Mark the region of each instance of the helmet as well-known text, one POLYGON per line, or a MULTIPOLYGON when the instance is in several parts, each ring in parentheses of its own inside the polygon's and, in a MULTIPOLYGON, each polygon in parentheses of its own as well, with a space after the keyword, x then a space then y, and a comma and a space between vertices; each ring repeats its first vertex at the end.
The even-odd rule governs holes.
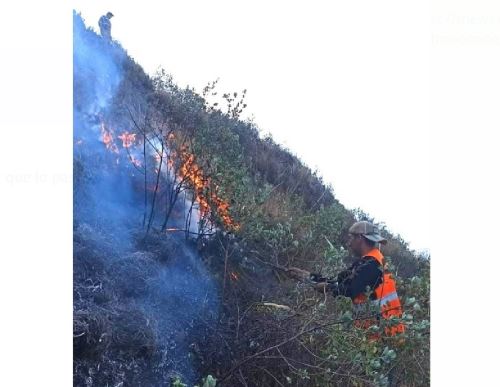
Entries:
POLYGON ((106 17, 109 18, 113 17, 114 16, 113 13, 109 12, 107 12, 106 17))

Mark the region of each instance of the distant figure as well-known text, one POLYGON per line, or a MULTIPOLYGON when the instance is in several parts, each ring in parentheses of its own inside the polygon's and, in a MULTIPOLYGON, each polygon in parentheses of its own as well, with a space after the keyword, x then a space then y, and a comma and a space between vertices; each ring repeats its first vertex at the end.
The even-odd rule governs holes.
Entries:
POLYGON ((107 41, 110 42, 111 40, 111 23, 110 19, 114 16, 111 12, 107 12, 107 14, 100 17, 98 24, 100 29, 101 36, 107 41))

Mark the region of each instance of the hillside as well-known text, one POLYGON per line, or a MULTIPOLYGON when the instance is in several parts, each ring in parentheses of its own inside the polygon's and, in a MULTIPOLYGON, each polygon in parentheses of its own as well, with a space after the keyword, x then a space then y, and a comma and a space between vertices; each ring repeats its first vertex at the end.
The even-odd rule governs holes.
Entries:
POLYGON ((109 386, 210 385, 233 386, 357 386, 386 385, 389 372, 394 369, 406 386, 429 384, 429 259, 417 256, 400 237, 381 229, 388 242, 383 251, 398 282, 398 291, 406 304, 405 320, 409 327, 403 344, 367 341, 367 334, 352 327, 350 299, 325 297, 306 284, 288 279, 278 268, 293 265, 331 277, 348 264, 347 230, 354 221, 370 218, 361 211, 350 212, 335 198, 334 190, 294 155, 268 137, 263 138, 256 124, 238 119, 245 106, 245 91, 222 95, 225 105, 207 103, 207 96, 218 93, 216 81, 200 92, 179 87, 165 69, 150 78, 118 42, 107 42, 86 26, 80 15, 74 15, 74 384, 80 386, 109 386))

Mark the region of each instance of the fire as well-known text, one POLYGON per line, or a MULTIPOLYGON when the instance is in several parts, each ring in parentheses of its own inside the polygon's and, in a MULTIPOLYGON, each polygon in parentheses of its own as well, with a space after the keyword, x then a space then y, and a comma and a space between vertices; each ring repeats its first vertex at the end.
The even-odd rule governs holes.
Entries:
MULTIPOLYGON (((216 211, 223 223, 226 227, 234 230, 238 230, 240 226, 234 222, 230 214, 230 207, 228 202, 222 199, 217 195, 218 187, 212 188, 210 182, 210 178, 207 178, 200 167, 196 162, 193 154, 189 153, 185 145, 178 153, 174 149, 165 157, 167 165, 172 168, 174 164, 174 160, 180 160, 181 165, 179 172, 179 177, 188 181, 193 189, 195 195, 195 199, 198 204, 201 217, 207 216, 212 211, 216 211)), ((143 163, 133 155, 130 150, 134 148, 136 144, 136 133, 132 133, 125 131, 120 135, 116 137, 121 140, 123 148, 127 149, 128 157, 129 161, 137 167, 141 167, 143 163)), ((102 120, 101 125, 101 140, 109 151, 119 155, 120 151, 115 142, 115 134, 113 129, 109 127, 102 120)), ((155 168, 155 174, 159 173, 160 164, 163 158, 158 154, 154 155, 157 164, 155 168)), ((175 137, 174 133, 170 133, 166 136, 166 140, 171 143, 175 142, 175 137)), ((146 189, 153 192, 157 187, 149 188, 146 189)))
POLYGON ((101 133, 102 137, 101 139, 104 144, 105 144, 106 148, 112 152, 117 153, 119 153, 119 151, 115 143, 114 144, 113 133, 113 129, 107 130, 105 125, 102 121, 101 126, 101 133))
MULTIPOLYGON (((202 169, 196 163, 194 155, 189 153, 185 146, 181 151, 181 159, 180 178, 187 178, 193 187, 197 202, 198 202, 201 216, 206 216, 211 210, 210 203, 207 197, 207 194, 210 189, 210 180, 204 176, 202 169)), ((229 213, 229 204, 225 201, 218 197, 216 193, 212 193, 209 197, 212 203, 215 207, 218 214, 222 219, 225 226, 236 230, 240 227, 234 222, 229 213)))
MULTIPOLYGON (((142 167, 142 162, 130 152, 130 148, 131 148, 135 145, 136 137, 136 133, 129 133, 127 130, 120 135, 116 137, 122 141, 122 146, 127 149, 128 158, 131 163, 137 167, 142 167)), ((118 154, 120 153, 120 151, 114 140, 114 130, 111 128, 108 129, 102 120, 100 129, 101 133, 101 140, 109 151, 118 154)), ((116 163, 119 164, 119 160, 117 158, 116 163)), ((77 144, 81 144, 78 141, 77 144)))
POLYGON ((128 131, 126 131, 121 135, 117 137, 122 140, 122 144, 124 148, 128 148, 132 146, 134 144, 136 135, 135 133, 128 133, 128 131))

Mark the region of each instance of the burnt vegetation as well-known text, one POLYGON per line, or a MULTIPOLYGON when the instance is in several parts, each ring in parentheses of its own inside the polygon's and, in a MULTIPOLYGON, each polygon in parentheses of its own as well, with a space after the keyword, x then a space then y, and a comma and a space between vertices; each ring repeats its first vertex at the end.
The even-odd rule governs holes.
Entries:
POLYGON ((211 82, 200 93, 190 88, 180 88, 163 68, 150 78, 117 42, 106 43, 75 14, 74 108, 74 384, 80 386, 157 386, 161 385, 246 386, 358 386, 388 385, 389 373, 396 384, 411 386, 429 385, 429 279, 430 259, 410 250, 403 239, 382 227, 382 233, 390 243, 383 249, 398 283, 398 289, 405 306, 404 320, 408 327, 404 342, 396 343, 389 338, 374 342, 367 339, 370 332, 353 328, 350 299, 329 297, 286 277, 279 267, 296 266, 330 277, 348 264, 347 230, 354 221, 371 218, 360 210, 348 211, 335 197, 333 189, 288 150, 267 137, 263 138, 255 123, 238 118, 245 108, 245 92, 221 93, 219 102, 207 102, 218 98, 217 82, 211 82))

